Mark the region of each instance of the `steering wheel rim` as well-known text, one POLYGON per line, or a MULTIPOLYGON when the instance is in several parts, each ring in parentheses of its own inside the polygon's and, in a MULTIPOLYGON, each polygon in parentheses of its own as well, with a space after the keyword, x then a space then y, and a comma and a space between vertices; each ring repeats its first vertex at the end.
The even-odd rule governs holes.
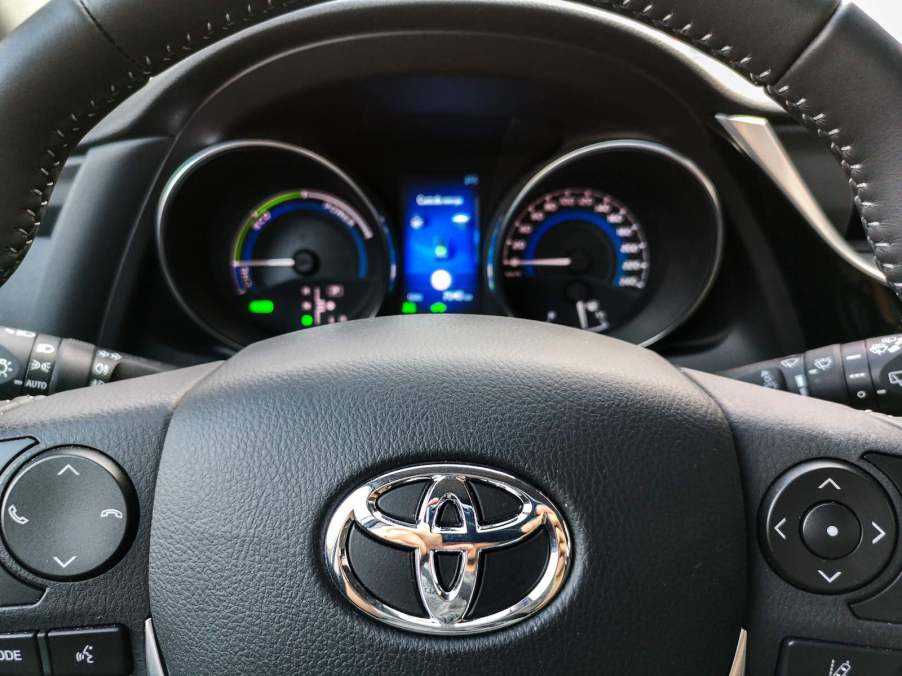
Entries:
MULTIPOLYGON (((902 134, 891 133, 898 124, 890 112, 902 106, 902 84, 889 75, 902 69, 902 46, 856 6, 837 0, 732 0, 726 3, 715 0, 601 0, 587 4, 624 14, 667 33, 719 59, 756 84, 762 85, 781 106, 826 142, 848 176, 856 204, 879 266, 898 295, 902 293, 902 207, 895 189, 896 159, 902 155, 902 134)), ((0 45, 0 81, 5 104, 0 113, 1 128, 18 130, 0 139, 0 159, 6 179, 0 187, 0 283, 16 270, 36 235, 57 178, 69 153, 101 118, 151 78, 193 52, 271 17, 316 3, 293 0, 168 1, 150 5, 122 0, 53 0, 0 45)))
MULTIPOLYGON (((706 0, 653 3, 618 0, 596 4, 641 20, 714 55, 772 94, 787 110, 828 143, 846 171, 879 264, 898 294, 902 292, 902 205, 894 190, 894 165, 902 150, 892 114, 902 100, 902 85, 880 74, 902 70, 902 49, 860 10, 833 0, 725 2, 706 0), (732 17, 740 11, 746 19, 743 35, 732 17), (843 92, 832 86, 841 74, 849 88, 843 92)), ((97 121, 148 79, 200 47, 301 4, 293 2, 216 2, 217 21, 208 19, 212 3, 198 0, 154 4, 152 11, 140 3, 121 0, 54 0, 0 46, 0 93, 9 104, 0 109, 0 122, 23 133, 0 138, 0 160, 10 180, 0 185, 0 279, 8 278, 27 251, 65 157, 97 121), (47 54, 42 48, 53 40, 63 46, 47 54)), ((157 590, 154 602, 161 610, 163 644, 185 651, 175 663, 189 673, 201 673, 201 664, 216 665, 213 655, 190 651, 189 626, 179 626, 172 609, 196 589, 197 577, 187 576, 189 587, 179 585, 179 542, 191 537, 191 526, 178 515, 199 476, 189 447, 197 441, 197 419, 222 419, 223 408, 204 408, 240 394, 240 382, 269 364, 270 375, 277 375, 276 361, 300 344, 294 336, 254 346, 194 388, 178 384, 186 400, 169 431, 159 478, 151 576, 157 590)), ((592 345, 553 329, 531 327, 522 333, 531 345, 566 345, 572 354, 622 362, 592 372, 597 382, 626 391, 628 366, 641 361, 646 372, 670 384, 681 403, 673 406, 713 438, 708 470, 716 465, 724 482, 712 500, 723 509, 716 531, 734 530, 724 559, 732 563, 727 586, 735 589, 744 569, 736 560, 745 538, 735 539, 741 514, 735 459, 730 454, 726 421, 692 385, 663 363, 651 363, 635 348, 624 351, 602 338, 592 345)), ((520 332, 508 321, 445 319, 446 327, 427 326, 420 335, 425 344, 439 344, 444 334, 457 336, 461 370, 471 355, 487 353, 500 334, 520 332)), ((394 319, 352 328, 337 327, 319 340, 357 349, 355 367, 363 369, 363 344, 380 339, 386 347, 402 346, 430 366, 440 363, 437 354, 409 344, 394 319)), ((382 464, 437 459, 437 454, 453 454, 452 460, 488 462, 493 466, 514 464, 510 456, 454 447, 423 449, 424 436, 412 450, 373 456, 382 464)), ((565 584, 559 602, 544 610, 532 628, 514 628, 520 637, 560 619, 575 593, 576 582, 565 584)), ((716 615, 734 636, 744 599, 736 594, 716 615)), ((324 366, 318 385, 332 369, 347 367, 315 338, 307 338, 303 349, 319 350, 324 366)), ((577 561, 573 580, 580 580, 580 553, 590 548, 579 522, 574 529, 577 561)), ((558 355, 551 361, 558 373, 577 373, 566 357, 558 355)), ((719 645, 708 658, 711 665, 723 663, 727 648, 719 645)), ((28 427, 31 413, 12 412, 13 423, 28 427)), ((235 475, 223 474, 216 495, 224 495, 235 475)), ((361 465, 338 483, 365 479, 361 465)), ((301 379, 307 370, 294 360, 290 374, 301 379)), ((404 383, 418 383, 423 374, 415 369, 404 383)), ((524 366, 527 362, 519 352, 508 365, 524 366)), ((320 547, 317 537, 309 536, 302 544, 320 547)), ((644 381, 642 391, 654 400, 650 384, 644 381)), ((558 485, 549 493, 566 495, 566 487, 558 485)), ((259 382, 251 378, 251 392, 259 393, 259 382)), ((491 392, 480 391, 477 400, 486 401, 491 392)), ((104 397, 94 394, 93 405, 99 406, 104 397)), ((240 466, 233 456, 229 470, 240 466)), ((447 373, 445 384, 458 381, 447 373)), ((454 653, 444 644, 439 652, 454 653)), ((473 8, 492 3, 471 2, 473 8)))

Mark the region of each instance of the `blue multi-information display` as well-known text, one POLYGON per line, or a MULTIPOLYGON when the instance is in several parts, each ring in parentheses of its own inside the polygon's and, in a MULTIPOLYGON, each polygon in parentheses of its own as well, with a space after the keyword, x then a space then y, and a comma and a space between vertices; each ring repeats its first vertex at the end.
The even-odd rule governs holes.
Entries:
POLYGON ((425 313, 456 313, 473 311, 477 305, 480 276, 480 231, 478 219, 478 176, 468 175, 458 179, 446 178, 412 178, 405 181, 403 187, 404 221, 403 299, 401 310, 404 314, 425 313))

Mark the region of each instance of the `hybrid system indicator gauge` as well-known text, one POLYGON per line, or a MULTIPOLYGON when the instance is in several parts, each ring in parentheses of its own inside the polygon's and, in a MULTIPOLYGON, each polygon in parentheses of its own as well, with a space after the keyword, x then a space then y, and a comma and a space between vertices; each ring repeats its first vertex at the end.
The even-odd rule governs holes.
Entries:
POLYGON ((275 141, 250 139, 224 142, 196 152, 178 167, 163 187, 157 213, 157 242, 162 270, 172 293, 187 316, 224 346, 237 348, 278 334, 375 315, 392 292, 398 268, 391 235, 384 217, 364 191, 343 169, 311 150, 275 141))
POLYGON ((651 272, 651 260, 648 242, 643 228, 631 211, 615 197, 592 188, 572 187, 549 192, 532 201, 505 226, 498 241, 495 281, 510 312, 517 316, 567 325, 599 333, 606 332, 623 324, 641 308, 642 296, 651 272))
POLYGON ((264 328, 276 333, 345 321, 375 314, 384 298, 393 266, 383 234, 347 202, 335 195, 317 190, 284 191, 268 198, 252 210, 236 234, 230 262, 230 270, 235 292, 243 301, 249 316, 264 328))

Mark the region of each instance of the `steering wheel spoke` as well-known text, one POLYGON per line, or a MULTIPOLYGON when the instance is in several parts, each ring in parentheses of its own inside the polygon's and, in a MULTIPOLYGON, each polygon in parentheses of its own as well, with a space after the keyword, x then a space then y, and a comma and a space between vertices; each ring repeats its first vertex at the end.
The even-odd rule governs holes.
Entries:
POLYGON ((103 673, 143 673, 143 625, 150 614, 147 568, 156 472, 170 416, 181 396, 216 367, 204 366, 133 381, 18 402, 0 412, 0 447, 3 452, 0 486, 3 492, 2 517, 3 544, 0 548, 0 649, 4 650, 4 660, 18 663, 16 673, 41 673, 41 665, 58 673, 70 673, 79 666, 95 665, 103 673))
MULTIPOLYGON (((787 639, 835 639, 837 643, 855 643, 865 629, 868 644, 896 646, 902 618, 893 601, 902 591, 898 578, 902 565, 898 544, 898 515, 902 506, 902 437, 897 419, 826 402, 773 391, 690 371, 689 375, 723 408, 733 430, 743 478, 749 534, 750 603, 748 620, 750 673, 768 673, 776 664, 782 646, 784 662, 793 658, 787 639)), ((837 647, 825 643, 822 650, 827 665, 827 655, 837 647)))

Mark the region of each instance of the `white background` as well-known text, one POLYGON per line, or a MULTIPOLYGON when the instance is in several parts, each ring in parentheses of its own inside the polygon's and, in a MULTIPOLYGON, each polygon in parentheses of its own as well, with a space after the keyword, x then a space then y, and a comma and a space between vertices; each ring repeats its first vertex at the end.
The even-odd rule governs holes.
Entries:
POLYGON ((858 4, 872 15, 876 19, 880 22, 902 42, 902 0, 855 0, 858 4))

